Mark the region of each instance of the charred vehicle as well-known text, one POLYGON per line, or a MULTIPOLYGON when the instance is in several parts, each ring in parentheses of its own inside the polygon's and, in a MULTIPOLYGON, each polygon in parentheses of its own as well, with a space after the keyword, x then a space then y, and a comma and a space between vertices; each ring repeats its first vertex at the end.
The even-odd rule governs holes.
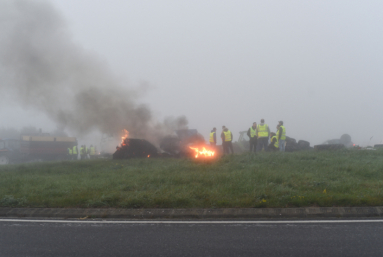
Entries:
POLYGON ((323 144, 319 145, 315 145, 314 148, 316 150, 336 150, 346 148, 350 148, 354 146, 353 142, 352 141, 351 136, 347 134, 343 134, 340 138, 341 139, 333 139, 325 141, 323 144))
POLYGON ((172 156, 176 156, 177 157, 181 156, 190 155, 191 151, 190 150, 190 146, 199 145, 205 145, 205 140, 203 136, 195 129, 184 129, 182 130, 176 130, 174 135, 170 135, 163 138, 160 143, 160 148, 166 153, 172 156))
POLYGON ((113 159, 145 158, 160 157, 191 157, 195 158, 206 157, 211 157, 215 156, 215 150, 211 146, 206 144, 203 136, 195 129, 183 129, 181 130, 177 130, 171 135, 166 136, 162 138, 159 144, 159 149, 148 141, 143 139, 129 138, 127 130, 122 140, 121 145, 117 147, 117 149, 113 155, 113 159))
POLYGON ((158 155, 158 151, 156 147, 152 144, 146 140, 143 139, 125 138, 121 144, 113 155, 113 159, 121 159, 138 158, 142 158, 157 157, 158 155))

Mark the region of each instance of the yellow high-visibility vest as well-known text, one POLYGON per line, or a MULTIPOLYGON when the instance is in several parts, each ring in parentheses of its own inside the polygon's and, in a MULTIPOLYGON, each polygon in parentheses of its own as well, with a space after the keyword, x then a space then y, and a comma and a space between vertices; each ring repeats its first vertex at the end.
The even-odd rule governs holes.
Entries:
POLYGON ((96 154, 95 149, 94 147, 90 147, 90 155, 95 155, 96 154))
POLYGON ((230 141, 232 140, 231 135, 231 133, 229 129, 226 133, 225 131, 223 132, 225 136, 225 142, 230 141))
POLYGON ((80 150, 80 154, 84 154, 84 147, 81 147, 80 150))
POLYGON ((262 125, 258 125, 257 129, 258 131, 258 137, 268 137, 269 135, 268 129, 268 125, 266 124, 262 125))
MULTIPOLYGON (((280 139, 283 140, 287 139, 286 138, 286 130, 284 126, 280 126, 281 129, 282 127, 282 134, 280 139)), ((279 139, 279 128, 276 134, 276 135, 279 139)))
POLYGON ((77 146, 74 146, 72 151, 72 155, 73 154, 77 155, 78 154, 77 150, 77 146))
POLYGON ((275 137, 276 141, 274 144, 275 147, 278 148, 279 148, 279 143, 278 138, 279 137, 275 136, 271 138, 271 142, 275 137))
POLYGON ((257 133, 256 134, 256 129, 253 129, 253 127, 250 127, 250 136, 251 138, 255 137, 257 133))
POLYGON ((217 132, 212 132, 211 131, 210 136, 209 142, 215 143, 213 142, 215 142, 214 139, 214 134, 217 132))
POLYGON ((214 136, 215 132, 210 132, 210 137, 209 142, 214 143, 214 136))
POLYGON ((70 148, 68 148, 68 154, 71 155, 72 155, 72 149, 70 148))

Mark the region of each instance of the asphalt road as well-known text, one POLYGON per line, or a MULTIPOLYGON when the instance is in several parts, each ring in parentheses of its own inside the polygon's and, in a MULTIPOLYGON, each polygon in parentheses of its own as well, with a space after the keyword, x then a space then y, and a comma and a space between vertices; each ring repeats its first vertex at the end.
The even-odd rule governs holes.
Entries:
POLYGON ((218 224, 200 223, 166 224, 150 223, 116 224, 94 223, 50 223, 40 221, 32 222, 22 222, 17 221, 0 221, 0 256, 128 256, 230 256, 344 256, 383 256, 383 222, 362 223, 358 222, 344 223, 295 223, 291 222, 283 223, 228 223, 218 224))

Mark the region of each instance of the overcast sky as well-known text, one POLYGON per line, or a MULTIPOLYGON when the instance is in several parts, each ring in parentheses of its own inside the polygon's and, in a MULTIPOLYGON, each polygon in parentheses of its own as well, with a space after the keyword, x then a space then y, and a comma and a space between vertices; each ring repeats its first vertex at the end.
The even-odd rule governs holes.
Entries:
MULTIPOLYGON (((129 87, 141 86, 147 93, 139 102, 147 103, 158 117, 185 115, 189 121, 189 128, 195 128, 207 138, 212 127, 217 127, 219 132, 222 125, 226 125, 234 134, 234 140, 238 140, 238 132, 249 128, 253 121, 259 122, 262 117, 274 132, 279 119, 284 121, 288 136, 309 141, 313 144, 321 143, 327 139, 338 138, 344 133, 350 134, 356 144, 382 143, 383 137, 382 99, 383 93, 383 1, 292 1, 226 1, 192 0, 188 1, 72 0, 52 0, 51 2, 64 16, 75 42, 104 60, 117 77, 129 78, 129 87)), ((1 124, 5 127, 31 125, 50 129, 54 127, 44 114, 31 110, 2 106, 0 112, 1 124)))

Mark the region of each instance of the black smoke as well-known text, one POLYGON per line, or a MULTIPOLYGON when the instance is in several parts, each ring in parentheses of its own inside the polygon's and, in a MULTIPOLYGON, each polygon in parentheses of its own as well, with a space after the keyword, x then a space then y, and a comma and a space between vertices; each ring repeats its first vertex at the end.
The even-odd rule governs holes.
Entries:
POLYGON ((0 2, 0 89, 23 107, 36 109, 44 113, 61 128, 69 129, 81 135, 96 129, 103 133, 116 134, 126 128, 132 136, 152 139, 173 129, 182 128, 188 124, 185 117, 169 119, 162 123, 153 121, 152 113, 148 106, 137 103, 137 97, 141 94, 137 91, 130 89, 116 78, 106 64, 97 55, 88 52, 74 42, 65 21, 59 12, 47 1, 16 0, 0 2))

